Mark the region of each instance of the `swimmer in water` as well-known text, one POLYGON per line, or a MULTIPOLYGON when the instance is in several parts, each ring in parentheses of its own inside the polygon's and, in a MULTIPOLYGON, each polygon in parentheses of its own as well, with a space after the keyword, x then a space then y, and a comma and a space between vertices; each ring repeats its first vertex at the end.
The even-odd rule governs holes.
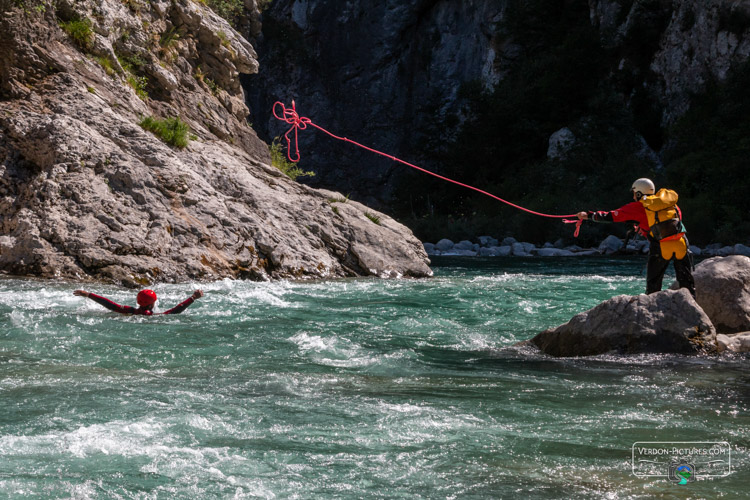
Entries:
MULTIPOLYGON (((139 292, 136 299, 139 307, 126 306, 120 305, 104 297, 82 290, 75 290, 73 295, 87 297, 108 309, 115 312, 123 314, 144 315, 154 315, 153 307, 157 300, 157 296, 154 291, 147 289, 139 292)), ((196 300, 200 298, 204 295, 202 290, 198 289, 187 299, 178 305, 162 313, 155 314, 180 314, 196 300)))

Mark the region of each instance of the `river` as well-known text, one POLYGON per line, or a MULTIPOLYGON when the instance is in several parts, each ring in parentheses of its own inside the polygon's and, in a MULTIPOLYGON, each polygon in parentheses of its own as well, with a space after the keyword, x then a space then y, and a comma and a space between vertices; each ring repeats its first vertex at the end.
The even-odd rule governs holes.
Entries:
MULTIPOLYGON (((750 363, 744 355, 722 358, 656 355, 554 359, 514 345, 615 295, 640 293, 644 288, 643 258, 493 258, 435 258, 435 278, 422 280, 349 279, 328 281, 255 283, 229 280, 207 284, 156 285, 161 311, 179 303, 200 286, 206 295, 179 316, 122 317, 72 293, 75 283, 0 278, 0 498, 621 498, 741 498, 747 496, 750 451, 750 363), (677 485, 662 477, 641 477, 632 462, 634 442, 722 441, 731 448, 731 475, 677 485)), ((134 292, 104 285, 86 288, 121 303, 134 305, 134 292)))

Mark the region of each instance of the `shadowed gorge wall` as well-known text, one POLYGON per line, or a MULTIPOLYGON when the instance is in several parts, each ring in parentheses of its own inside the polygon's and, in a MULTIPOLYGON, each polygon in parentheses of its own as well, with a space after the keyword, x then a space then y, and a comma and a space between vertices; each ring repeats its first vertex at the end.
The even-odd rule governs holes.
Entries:
MULTIPOLYGON (((750 55, 750 10, 744 3, 726 0, 673 2, 669 1, 539 1, 469 2, 427 1, 385 2, 374 7, 364 2, 277 0, 262 14, 262 33, 255 42, 263 72, 245 81, 255 129, 268 140, 286 129, 269 115, 274 100, 297 101, 299 111, 331 131, 495 193, 538 210, 565 213, 587 208, 613 208, 628 201, 627 189, 634 178, 646 175, 684 190, 672 152, 686 135, 674 133, 694 101, 722 86, 750 55), (548 156, 550 138, 561 130, 571 134, 562 154, 548 156)), ((406 221, 423 238, 452 235, 476 236, 477 232, 512 234, 534 240, 568 233, 556 223, 529 219, 454 186, 448 186, 386 160, 310 130, 301 134, 302 166, 319 174, 306 182, 337 189, 381 206, 406 221)), ((704 228, 694 234, 705 244, 721 234, 704 228)), ((736 235, 739 242, 749 237, 744 229, 736 235)), ((584 237, 600 237, 593 228, 584 237)), ((699 162, 692 169, 711 168, 699 162)))

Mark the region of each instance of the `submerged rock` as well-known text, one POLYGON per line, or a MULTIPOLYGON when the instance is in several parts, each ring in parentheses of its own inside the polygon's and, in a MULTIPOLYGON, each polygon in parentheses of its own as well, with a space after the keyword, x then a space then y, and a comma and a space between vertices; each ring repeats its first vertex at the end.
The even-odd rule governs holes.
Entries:
POLYGON ((709 318, 686 289, 664 291, 649 295, 628 296, 624 295, 614 297, 591 309, 575 316, 566 324, 541 332, 530 341, 547 354, 555 356, 584 356, 608 353, 626 354, 649 353, 676 353, 691 354, 713 349, 716 332, 709 318))

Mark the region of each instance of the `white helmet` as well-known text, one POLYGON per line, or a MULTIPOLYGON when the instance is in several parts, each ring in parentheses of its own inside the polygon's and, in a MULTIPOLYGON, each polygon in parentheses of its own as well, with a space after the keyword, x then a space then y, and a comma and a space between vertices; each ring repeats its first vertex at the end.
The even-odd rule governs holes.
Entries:
POLYGON ((655 193, 655 185, 650 179, 646 178, 638 178, 633 184, 631 188, 631 192, 634 192, 639 199, 645 195, 650 195, 655 193))

